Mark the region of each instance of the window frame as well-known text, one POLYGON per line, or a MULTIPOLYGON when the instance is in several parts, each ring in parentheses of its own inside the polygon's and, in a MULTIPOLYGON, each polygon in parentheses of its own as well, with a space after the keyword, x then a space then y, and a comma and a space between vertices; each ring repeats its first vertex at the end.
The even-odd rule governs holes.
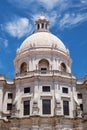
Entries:
POLYGON ((42 99, 42 114, 45 115, 51 115, 51 99, 42 99), (48 105, 47 103, 48 100, 48 105))
POLYGON ((7 103, 7 110, 10 111, 12 110, 12 103, 7 103))
POLYGON ((13 93, 8 93, 8 99, 12 99, 13 97, 13 93))
POLYGON ((41 24, 41 28, 44 29, 44 23, 42 22, 41 24))
POLYGON ((20 68, 20 74, 24 74, 27 73, 27 64, 28 63, 25 62, 21 63, 20 68))
POLYGON ((61 64, 61 71, 63 72, 67 72, 67 67, 65 63, 63 61, 61 64))
POLYGON ((78 99, 82 99, 82 94, 81 93, 77 93, 77 97, 78 99))
POLYGON ((69 107, 69 101, 67 100, 63 100, 63 112, 64 116, 69 116, 70 112, 69 107))
POLYGON ((81 111, 83 111, 83 104, 81 102, 80 107, 81 111))
POLYGON ((24 90, 24 94, 31 93, 31 88, 29 87, 25 87, 24 90), (28 91, 28 89, 29 89, 29 90, 28 91))
POLYGON ((39 68, 39 70, 40 70, 42 74, 46 74, 47 70, 49 70, 49 61, 46 59, 41 59, 38 64, 39 68))
POLYGON ((41 67, 40 70, 41 70, 41 74, 46 74, 47 72, 47 68, 45 67, 41 67))
POLYGON ((62 87, 62 93, 68 94, 69 93, 69 89, 65 87, 62 87))
POLYGON ((51 90, 50 86, 42 86, 42 92, 50 92, 51 90))
POLYGON ((30 114, 30 100, 26 100, 24 101, 23 102, 23 115, 25 116, 29 116, 30 114))

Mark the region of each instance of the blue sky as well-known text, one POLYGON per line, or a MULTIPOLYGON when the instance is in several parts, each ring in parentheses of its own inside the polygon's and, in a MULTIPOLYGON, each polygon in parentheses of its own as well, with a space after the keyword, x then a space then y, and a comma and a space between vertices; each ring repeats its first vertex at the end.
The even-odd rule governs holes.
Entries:
POLYGON ((77 78, 83 78, 86 74, 87 76, 87 0, 0 0, 0 74, 5 74, 6 77, 10 78, 14 78, 15 73, 14 64, 14 59, 16 55, 16 51, 19 47, 25 38, 32 34, 32 33, 35 29, 34 20, 40 15, 42 11, 42 7, 43 7, 43 11, 45 15, 49 18, 50 22, 50 31, 62 40, 65 45, 70 51, 70 55, 72 59, 72 73, 74 73, 77 78))

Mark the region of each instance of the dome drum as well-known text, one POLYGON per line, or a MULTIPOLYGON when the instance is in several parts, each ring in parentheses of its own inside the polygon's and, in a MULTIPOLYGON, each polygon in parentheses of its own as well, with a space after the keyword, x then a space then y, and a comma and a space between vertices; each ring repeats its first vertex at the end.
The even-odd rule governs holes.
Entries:
POLYGON ((16 76, 20 75, 18 76, 31 75, 31 77, 33 73, 37 73, 38 74, 42 73, 45 74, 45 73, 49 75, 53 73, 54 71, 56 74, 61 72, 65 74, 66 73, 71 73, 71 68, 70 70, 71 65, 70 67, 71 64, 68 63, 67 60, 63 60, 62 58, 62 61, 60 57, 60 59, 56 57, 55 59, 53 55, 53 59, 51 56, 52 55, 48 55, 46 54, 45 56, 38 54, 40 55, 36 55, 36 57, 31 57, 33 58, 28 57, 27 56, 25 60, 25 57, 23 61, 23 59, 16 63, 17 65, 15 66, 16 76))

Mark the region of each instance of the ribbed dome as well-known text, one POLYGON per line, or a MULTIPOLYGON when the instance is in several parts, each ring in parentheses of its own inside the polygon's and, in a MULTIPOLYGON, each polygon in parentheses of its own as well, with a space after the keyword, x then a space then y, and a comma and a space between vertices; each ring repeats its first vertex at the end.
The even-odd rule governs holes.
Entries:
POLYGON ((20 54, 21 53, 30 49, 35 48, 45 47, 48 48, 46 47, 51 48, 55 48, 65 52, 67 52, 67 50, 65 46, 64 45, 61 40, 54 35, 49 32, 47 32, 41 31, 43 32, 39 31, 41 32, 37 32, 28 37, 22 44, 19 49, 20 54))

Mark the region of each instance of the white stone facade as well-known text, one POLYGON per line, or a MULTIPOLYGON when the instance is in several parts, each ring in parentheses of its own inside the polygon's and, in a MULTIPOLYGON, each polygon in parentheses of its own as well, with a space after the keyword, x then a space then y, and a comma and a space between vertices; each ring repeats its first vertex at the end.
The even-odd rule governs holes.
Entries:
POLYGON ((82 130, 82 111, 80 107, 82 103, 82 99, 77 96, 80 90, 76 90, 76 79, 74 75, 72 74, 71 69, 71 65, 72 61, 70 57, 68 49, 66 49, 65 45, 61 42, 62 41, 49 32, 48 28, 49 22, 45 17, 46 16, 42 16, 36 21, 37 31, 25 40, 17 51, 17 53, 16 57, 14 61, 15 69, 15 77, 14 81, 8 81, 2 74, 0 77, 0 119, 2 120, 1 124, 3 124, 3 120, 7 121, 7 126, 9 127, 3 126, 1 125, 1 129, 6 130, 4 129, 11 130, 74 130, 79 129, 77 130, 82 130), (75 122, 76 117, 77 121, 75 122), (47 106, 46 108, 44 107, 47 106))

